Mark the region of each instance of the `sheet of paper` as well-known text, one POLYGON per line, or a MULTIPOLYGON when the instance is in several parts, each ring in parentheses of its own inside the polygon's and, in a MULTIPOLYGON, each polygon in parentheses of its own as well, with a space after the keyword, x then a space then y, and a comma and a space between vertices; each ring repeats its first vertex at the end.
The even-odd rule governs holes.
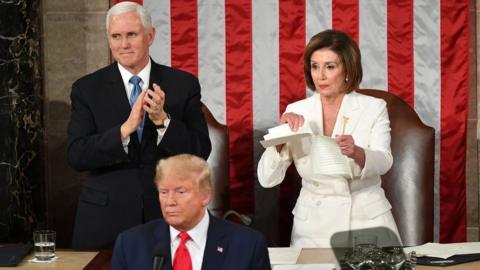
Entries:
POLYGON ((311 136, 310 134, 303 133, 301 134, 294 134, 287 136, 280 137, 276 138, 268 139, 260 141, 261 145, 265 148, 272 146, 273 146, 286 143, 290 141, 292 141, 300 139, 304 137, 311 136))
POLYGON ((465 243, 453 243, 449 244, 429 243, 420 246, 410 247, 404 248, 405 253, 408 253, 412 251, 416 252, 417 256, 426 256, 437 257, 441 258, 446 259, 454 255, 470 254, 475 253, 480 253, 480 242, 467 242, 465 243))
POLYGON ((351 176, 351 172, 347 162, 347 158, 342 154, 340 149, 336 142, 333 138, 319 135, 312 137, 311 155, 312 172, 315 174, 320 174, 327 173, 330 175, 334 175, 351 176))
POLYGON ((288 124, 284 124, 268 129, 268 134, 264 135, 264 140, 260 141, 260 142, 265 148, 276 145, 283 144, 287 142, 300 139, 304 137, 312 135, 312 131, 308 122, 305 122, 303 126, 299 128, 300 129, 295 132, 291 130, 288 124))
POLYGON ((291 248, 287 247, 289 248, 268 248, 269 254, 270 262, 272 265, 281 264, 295 264, 297 261, 301 251, 301 248, 291 248))
POLYGON ((293 135, 296 134, 312 134, 312 131, 308 122, 307 120, 297 131, 292 131, 287 123, 268 129, 268 133, 264 136, 264 139, 271 139, 276 138, 293 135))
POLYGON ((275 265, 272 270, 332 270, 336 269, 334 264, 299 264, 295 265, 275 265))

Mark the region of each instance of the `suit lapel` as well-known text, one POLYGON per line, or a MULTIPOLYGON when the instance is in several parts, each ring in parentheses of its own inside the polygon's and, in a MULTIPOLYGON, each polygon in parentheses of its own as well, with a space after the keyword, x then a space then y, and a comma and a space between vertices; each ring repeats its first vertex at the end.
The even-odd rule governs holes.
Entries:
MULTIPOLYGON (((147 144, 143 142, 148 142, 154 139, 156 146, 156 139, 158 132, 157 134, 156 128, 152 121, 149 118, 147 113, 145 114, 144 131, 142 137, 142 151, 147 145, 147 144)), ((151 63, 150 80, 148 85, 148 89, 152 89, 153 91, 153 83, 155 83, 161 86, 162 86, 162 75, 161 66, 156 63, 151 59, 151 63)))
POLYGON ((214 217, 210 214, 210 222, 207 235, 207 240, 205 248, 203 261, 201 270, 209 270, 222 269, 224 259, 228 251, 228 238, 226 233, 224 224, 219 219, 214 217))
POLYGON ((153 83, 159 84, 161 88, 162 86, 162 67, 158 64, 151 60, 151 66, 150 77, 149 88, 152 89, 153 89, 153 83))
POLYGON ((336 135, 340 135, 344 132, 345 135, 352 133, 359 122, 362 116, 360 112, 361 108, 359 101, 357 97, 357 93, 352 92, 346 95, 345 95, 338 113, 334 129, 332 133, 332 137, 335 137, 336 135), (345 125, 343 119, 344 117, 347 119, 345 125))
POLYGON ((306 112, 310 114, 310 118, 315 120, 313 121, 314 125, 311 125, 312 131, 314 134, 318 135, 322 135, 324 134, 323 129, 323 108, 322 104, 320 100, 320 96, 316 91, 310 98, 309 107, 306 112))
MULTIPOLYGON (((155 244, 168 245, 166 246, 170 247, 171 245, 170 234, 169 226, 162 219, 162 221, 159 226, 158 226, 154 232, 154 234, 155 244)), ((162 268, 164 270, 172 270, 172 265, 171 252, 170 248, 168 249, 169 253, 166 259, 162 268)))
POLYGON ((116 62, 111 64, 107 74, 107 96, 108 96, 112 106, 115 108, 115 112, 118 112, 118 117, 124 121, 128 118, 131 109, 128 100, 125 87, 119 70, 116 62))
MULTIPOLYGON (((348 118, 347 122, 345 126, 345 130, 344 134, 352 134, 353 131, 362 117, 360 114, 361 108, 358 97, 358 93, 354 92, 345 95, 343 99, 338 113, 333 131, 331 137, 333 138, 337 135, 342 134, 343 130, 343 116, 348 118)), ((315 126, 312 126, 312 130, 314 134, 323 134, 323 110, 322 105, 319 94, 315 93, 311 98, 311 103, 309 103, 309 108, 306 112, 310 114, 311 119, 315 119, 314 122, 315 126)))

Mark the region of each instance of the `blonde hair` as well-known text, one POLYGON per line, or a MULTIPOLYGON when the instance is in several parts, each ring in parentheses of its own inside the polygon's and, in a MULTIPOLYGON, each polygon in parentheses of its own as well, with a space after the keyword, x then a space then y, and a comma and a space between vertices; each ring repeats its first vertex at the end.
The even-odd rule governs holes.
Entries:
POLYGON ((164 159, 162 159, 157 163, 155 180, 157 184, 163 180, 166 176, 173 175, 184 180, 195 180, 198 185, 200 190, 211 190, 212 187, 209 167, 207 162, 201 158, 190 154, 182 154, 174 156, 164 159))

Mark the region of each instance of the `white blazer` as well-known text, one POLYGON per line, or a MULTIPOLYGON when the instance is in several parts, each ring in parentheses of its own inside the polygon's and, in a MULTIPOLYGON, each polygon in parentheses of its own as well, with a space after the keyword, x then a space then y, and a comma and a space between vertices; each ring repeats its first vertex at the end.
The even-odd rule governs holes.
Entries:
MULTIPOLYGON (((352 159, 348 159, 351 175, 353 179, 332 175, 328 172, 314 173, 312 169, 314 165, 311 160, 312 138, 306 137, 294 142, 287 143, 279 154, 274 147, 267 148, 260 159, 257 170, 259 182, 264 187, 272 187, 281 183, 289 166, 293 161, 302 179, 302 189, 293 212, 294 216, 294 224, 292 232, 292 246, 306 247, 330 247, 330 238, 332 234, 338 231, 380 226, 386 226, 398 235, 398 230, 390 212, 391 206, 385 196, 382 188, 380 175, 385 174, 391 167, 393 160, 390 148, 390 124, 385 101, 384 100, 352 92, 344 96, 332 134, 332 138, 342 133, 352 135, 355 144, 363 148, 365 152, 365 165, 362 170, 352 159), (344 128, 342 117, 348 117, 348 121, 344 128)), ((312 97, 287 105, 286 112, 294 112, 303 116, 310 125, 314 135, 323 135, 322 105, 319 94, 315 93, 312 97)))

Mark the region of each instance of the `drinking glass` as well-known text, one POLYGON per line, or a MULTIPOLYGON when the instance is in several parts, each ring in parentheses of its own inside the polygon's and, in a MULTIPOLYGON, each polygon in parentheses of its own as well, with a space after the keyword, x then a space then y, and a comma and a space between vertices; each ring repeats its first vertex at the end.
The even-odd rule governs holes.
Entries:
POLYGON ((33 232, 34 251, 35 257, 38 261, 48 261, 52 260, 55 256, 55 250, 56 232, 52 230, 37 230, 33 232))

